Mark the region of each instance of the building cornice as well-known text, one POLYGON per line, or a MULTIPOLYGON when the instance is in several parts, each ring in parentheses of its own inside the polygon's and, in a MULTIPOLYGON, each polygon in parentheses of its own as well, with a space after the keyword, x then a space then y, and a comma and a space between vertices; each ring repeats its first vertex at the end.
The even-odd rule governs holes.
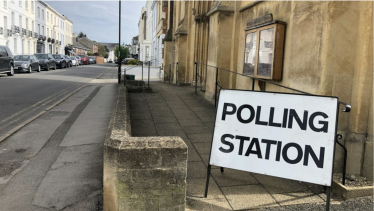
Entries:
POLYGON ((242 12, 255 6, 260 3, 265 2, 263 1, 257 1, 250 3, 242 7, 239 11, 240 12, 242 12))
POLYGON ((210 16, 217 12, 234 12, 235 10, 234 5, 233 7, 232 2, 224 2, 224 3, 221 1, 216 1, 213 5, 211 9, 211 10, 205 15, 209 17, 210 16))

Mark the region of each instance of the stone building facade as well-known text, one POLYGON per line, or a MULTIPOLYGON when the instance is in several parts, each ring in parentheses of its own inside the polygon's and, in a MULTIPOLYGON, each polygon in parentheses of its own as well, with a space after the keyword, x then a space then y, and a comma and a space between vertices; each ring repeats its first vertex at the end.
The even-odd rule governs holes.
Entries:
MULTIPOLYGON (((168 1, 167 33, 164 39, 164 58, 165 73, 169 72, 168 65, 178 62, 178 74, 177 78, 175 65, 171 65, 171 81, 175 83, 184 83, 197 84, 203 90, 202 94, 209 100, 214 100, 215 94, 216 67, 227 69, 238 74, 231 73, 226 71, 219 71, 217 78, 221 86, 226 89, 241 89, 248 90, 252 88, 252 79, 239 74, 243 74, 246 53, 246 46, 252 44, 246 41, 246 30, 248 26, 266 15, 272 14, 272 20, 286 23, 283 50, 281 79, 268 81, 317 95, 335 96, 352 106, 352 111, 348 113, 339 112, 338 133, 343 135, 342 143, 348 148, 347 174, 363 175, 373 180, 373 2, 366 2, 326 1, 322 2, 316 1, 303 2, 295 1, 168 1), (196 67, 196 61, 199 77, 195 75, 196 67)), ((291 92, 286 89, 256 81, 254 85, 255 90, 279 92, 291 92)), ((342 171, 343 150, 336 146, 334 171, 338 172, 342 171)), ((264 45, 273 46, 269 42, 264 45)))

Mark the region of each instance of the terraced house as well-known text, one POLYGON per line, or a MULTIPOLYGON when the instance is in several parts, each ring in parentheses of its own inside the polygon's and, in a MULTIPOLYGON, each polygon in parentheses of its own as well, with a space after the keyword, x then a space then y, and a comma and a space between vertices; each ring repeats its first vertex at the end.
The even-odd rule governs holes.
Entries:
POLYGON ((65 54, 65 46, 72 45, 72 36, 73 22, 61 14, 45 2, 40 0, 5 0, 0 2, 0 45, 4 45, 8 46, 14 55, 22 54, 45 53, 61 53, 65 54), (65 27, 68 32, 66 37, 65 35, 65 27), (67 39, 69 40, 65 45, 64 41, 67 39), (68 23, 68 27, 64 26, 68 23))

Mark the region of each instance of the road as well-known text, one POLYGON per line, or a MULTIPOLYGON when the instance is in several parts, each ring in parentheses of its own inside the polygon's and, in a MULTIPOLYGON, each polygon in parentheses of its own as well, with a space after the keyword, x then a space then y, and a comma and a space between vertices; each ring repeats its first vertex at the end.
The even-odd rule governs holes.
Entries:
POLYGON ((5 75, 0 75, 0 88, 1 92, 0 97, 0 142, 21 126, 42 113, 52 107, 57 103, 79 90, 89 81, 95 78, 98 78, 106 72, 109 66, 91 65, 87 66, 74 67, 66 69, 60 69, 48 71, 43 71, 39 73, 35 71, 31 74, 15 74, 15 76, 11 77, 5 75))
POLYGON ((117 71, 115 65, 92 65, 24 74, 17 74, 13 77, 5 76, 0 76, 0 107, 1 111, 0 116, 0 210, 100 210, 102 198, 103 144, 114 101, 117 93, 117 71))

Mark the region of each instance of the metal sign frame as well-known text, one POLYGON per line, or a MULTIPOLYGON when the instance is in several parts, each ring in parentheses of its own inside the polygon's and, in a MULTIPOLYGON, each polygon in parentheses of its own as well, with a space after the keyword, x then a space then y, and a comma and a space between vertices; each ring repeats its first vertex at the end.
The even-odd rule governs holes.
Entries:
MULTIPOLYGON (((328 97, 337 99, 336 115, 335 132, 333 150, 332 160, 331 181, 333 177, 334 167, 334 163, 336 147, 337 138, 338 138, 337 132, 339 113, 339 103, 338 97, 330 96, 313 95, 303 94, 288 93, 280 92, 264 92, 252 90, 231 89, 220 89, 219 91, 219 95, 221 94, 221 90, 228 90, 237 91, 250 92, 267 93, 282 94, 293 95, 304 96, 323 97, 327 98, 328 97)), ((217 113, 216 113, 214 125, 214 130, 211 143, 209 156, 207 172, 206 185, 205 190, 204 197, 207 197, 208 191, 209 181, 211 173, 211 166, 210 162, 213 142, 217 119, 217 113)), ((324 186, 326 189, 326 193, 327 197, 326 202, 326 210, 328 211, 330 206, 331 192, 331 186, 324 186)), ((222 173, 224 172, 224 168, 220 167, 222 173)), ((221 98, 218 98, 218 106, 221 99, 221 98)))

